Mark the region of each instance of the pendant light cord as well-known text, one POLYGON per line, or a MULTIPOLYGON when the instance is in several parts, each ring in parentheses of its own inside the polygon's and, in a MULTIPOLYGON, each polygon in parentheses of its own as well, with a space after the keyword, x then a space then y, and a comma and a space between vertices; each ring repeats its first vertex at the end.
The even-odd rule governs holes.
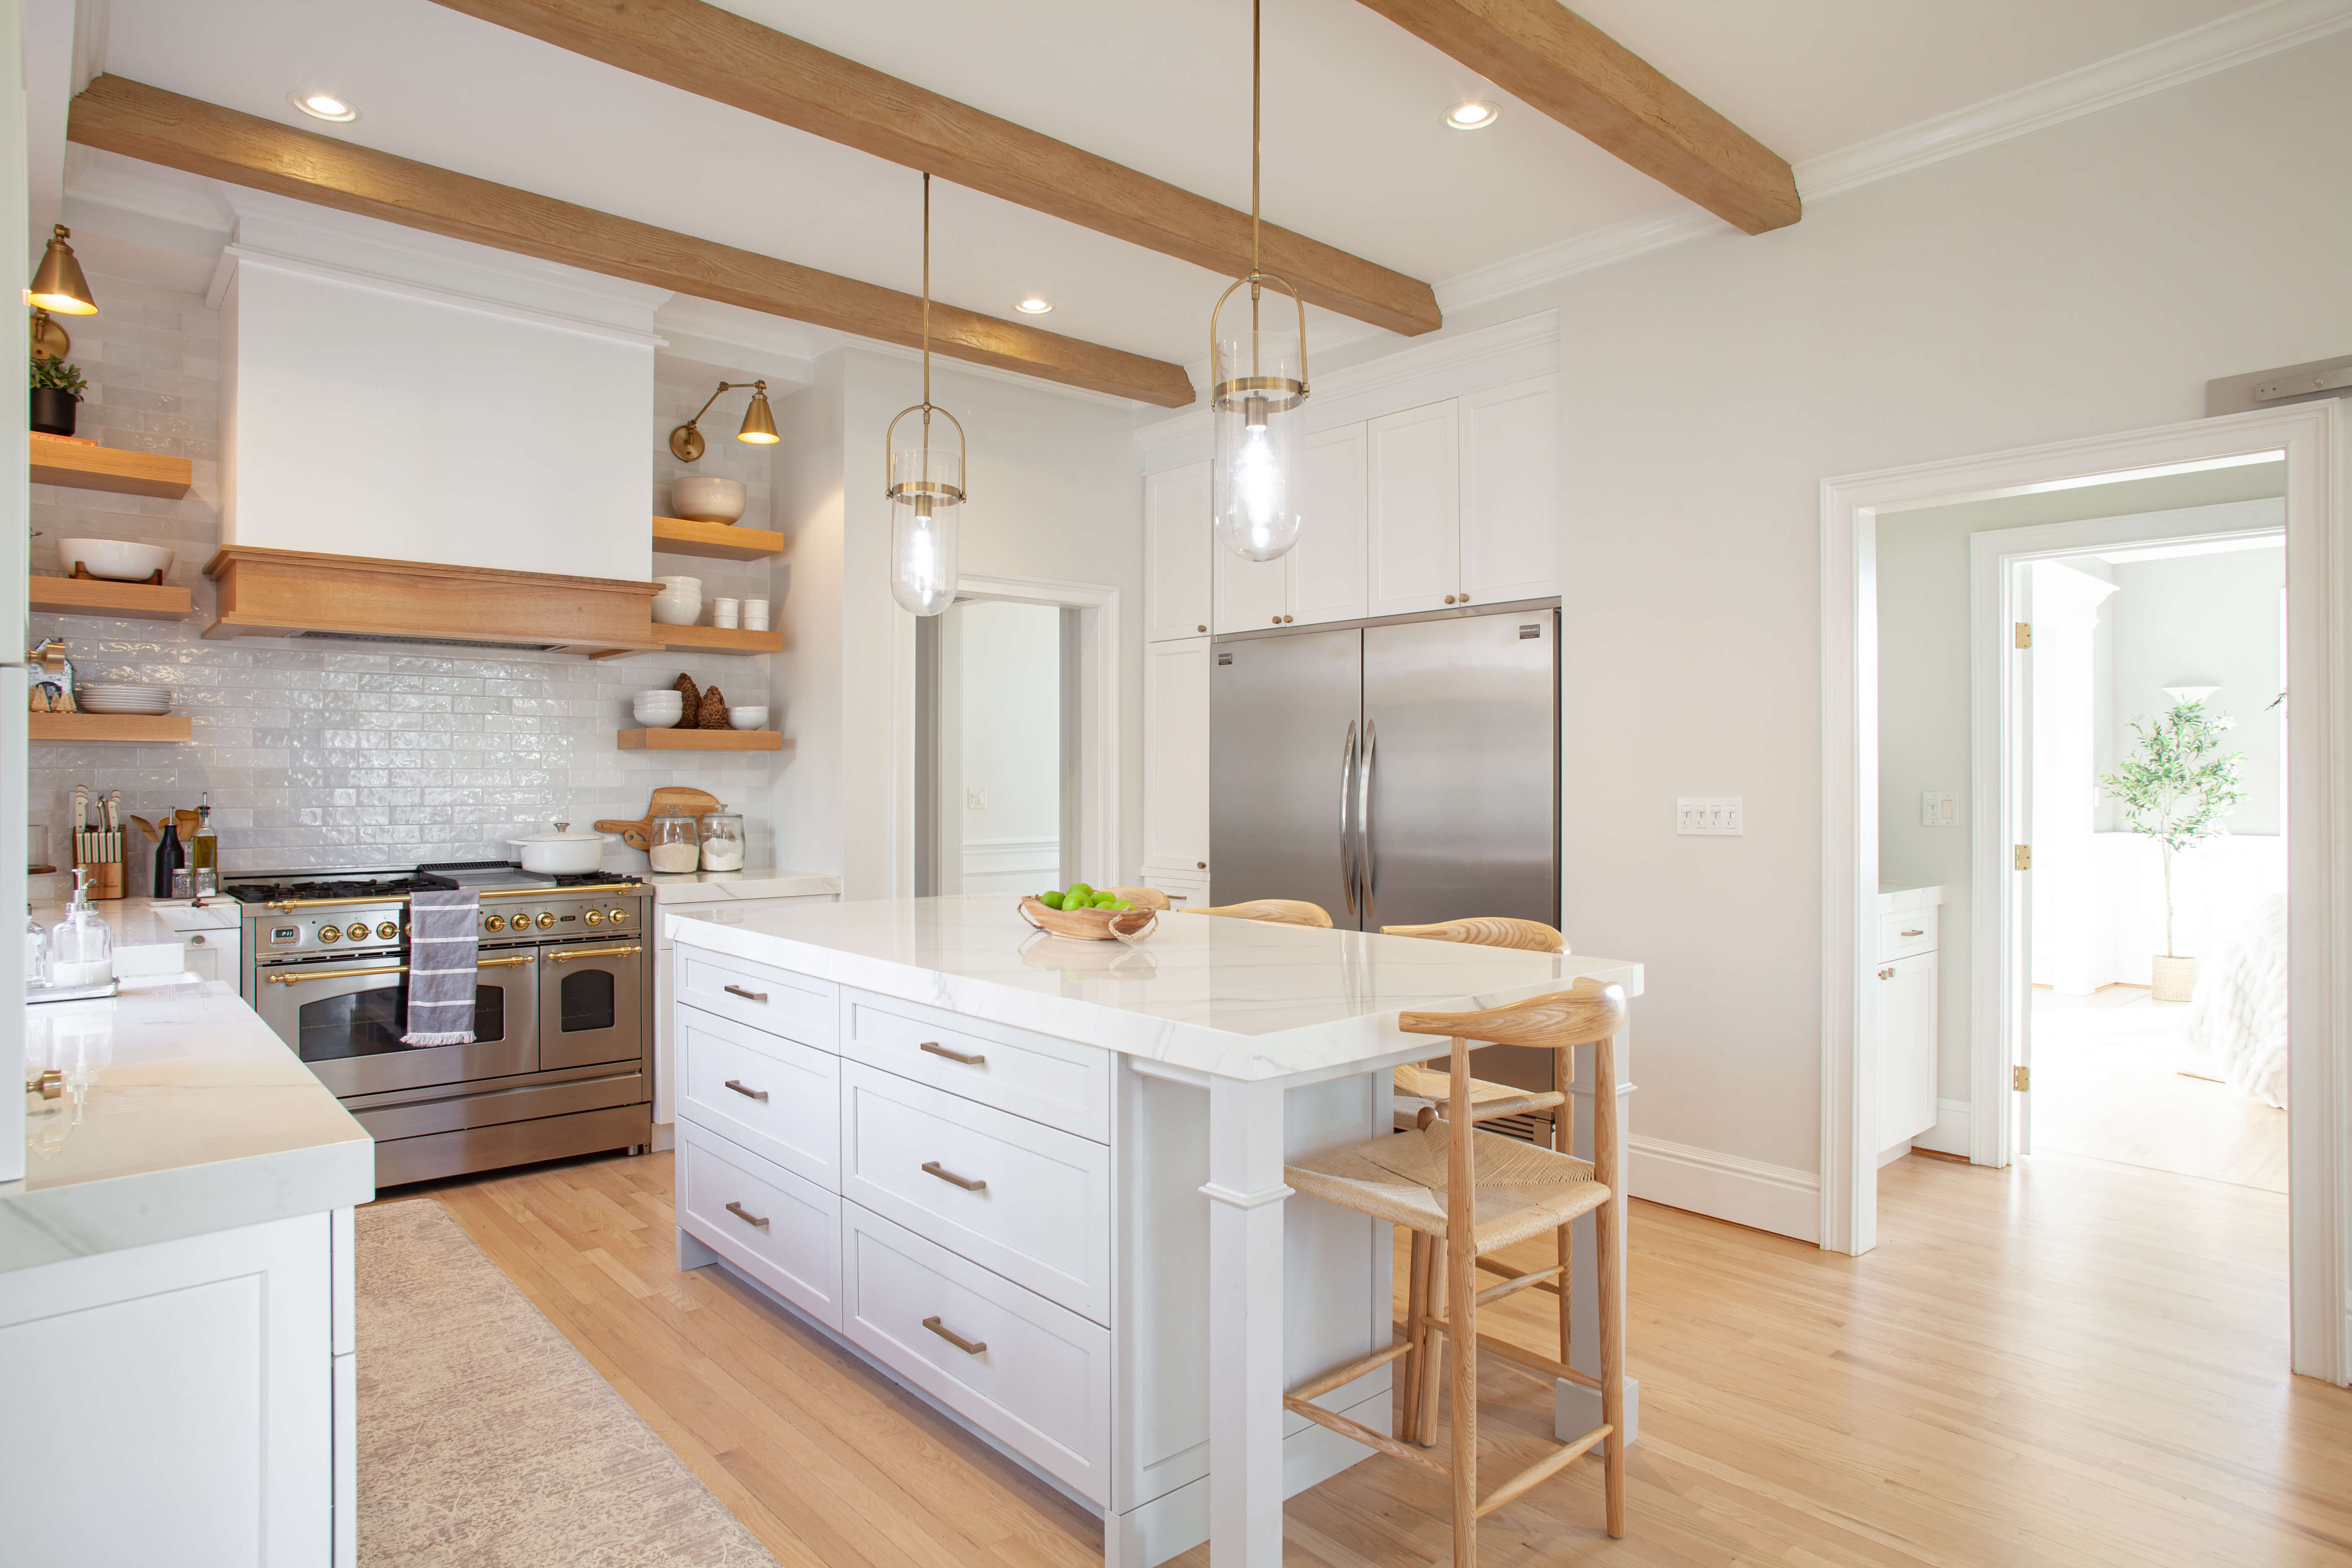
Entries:
POLYGON ((922 176, 922 322, 923 450, 919 467, 920 478, 927 482, 929 431, 931 419, 930 354, 929 341, 929 296, 930 222, 929 195, 931 175, 926 170, 922 176))
POLYGON ((1262 107, 1261 67, 1262 54, 1262 0, 1253 0, 1252 55, 1253 141, 1252 151, 1252 254, 1251 286, 1252 337, 1251 372, 1254 378, 1259 374, 1259 351, 1261 182, 1262 107))

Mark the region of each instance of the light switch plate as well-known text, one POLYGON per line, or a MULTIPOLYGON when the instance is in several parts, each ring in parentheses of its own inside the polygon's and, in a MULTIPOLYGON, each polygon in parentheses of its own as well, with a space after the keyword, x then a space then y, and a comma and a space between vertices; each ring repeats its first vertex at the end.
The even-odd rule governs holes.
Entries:
POLYGON ((1928 791, 1922 794, 1922 825, 1926 826, 1953 826, 1958 825, 1956 793, 1928 791))
POLYGON ((985 787, 971 786, 967 788, 967 809, 977 811, 987 810, 987 798, 985 787))
POLYGON ((1678 797, 1677 802, 1677 834, 1686 836, 1744 836, 1743 803, 1739 797, 1678 797))

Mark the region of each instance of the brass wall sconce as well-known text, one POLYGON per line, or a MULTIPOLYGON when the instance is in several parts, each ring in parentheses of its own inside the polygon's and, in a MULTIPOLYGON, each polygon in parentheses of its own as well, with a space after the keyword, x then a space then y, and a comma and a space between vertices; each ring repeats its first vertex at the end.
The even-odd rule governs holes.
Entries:
POLYGON ((700 418, 722 393, 748 385, 754 390, 737 438, 744 442, 762 445, 774 444, 779 441, 762 379, 750 384, 721 383, 693 417, 669 433, 669 448, 681 462, 696 462, 707 449, 704 437, 698 426, 700 418))
POLYGON ((69 231, 64 225, 56 225, 46 252, 26 291, 26 303, 34 308, 31 322, 31 357, 62 360, 70 350, 70 338, 50 313, 79 315, 95 314, 98 310, 92 291, 68 242, 69 231))

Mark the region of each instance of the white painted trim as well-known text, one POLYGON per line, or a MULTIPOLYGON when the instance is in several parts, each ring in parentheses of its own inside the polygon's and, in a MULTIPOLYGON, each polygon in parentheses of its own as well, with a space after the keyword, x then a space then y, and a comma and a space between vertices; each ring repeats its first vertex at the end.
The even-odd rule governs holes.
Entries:
POLYGON ((239 268, 248 264, 398 296, 451 309, 462 310, 651 349, 660 348, 663 340, 650 331, 637 331, 451 289, 424 285, 353 268, 331 265, 238 244, 225 247, 206 296, 207 305, 217 310, 239 268))
POLYGON ((1707 234, 1737 232, 1732 226, 1696 205, 1683 205, 1640 215, 1493 264, 1457 274, 1433 286, 1442 314, 1449 314, 1580 273, 1595 269, 1707 234))
POLYGON ((1815 1173, 1636 1134, 1628 1138, 1630 1195, 1810 1242, 1819 1239, 1819 1180, 1815 1173))
MULTIPOLYGON (((2284 449, 2285 456, 2291 689, 2296 693, 2295 745, 2290 757, 2291 803, 2291 1309, 2294 1370, 2339 1384, 2352 1378, 2352 972, 2337 961, 2352 898, 2352 773, 2338 760, 2341 692, 2352 677, 2352 551, 2347 551, 2341 405, 2332 400, 1825 480, 1822 487, 1822 597, 1823 852, 1821 1234, 1826 1249, 1859 1253, 1874 1239, 1874 1139, 1853 1090, 1871 1088, 1859 1031, 1861 979, 1872 963, 1860 914, 1875 894, 1877 753, 1865 709, 1874 710, 1874 549, 1877 517, 1891 511, 2170 472, 2284 449)), ((1978 801, 1977 835, 2000 832, 1978 801)), ((1969 1131, 1978 1147, 1995 1135, 1979 1124, 1969 1131)))

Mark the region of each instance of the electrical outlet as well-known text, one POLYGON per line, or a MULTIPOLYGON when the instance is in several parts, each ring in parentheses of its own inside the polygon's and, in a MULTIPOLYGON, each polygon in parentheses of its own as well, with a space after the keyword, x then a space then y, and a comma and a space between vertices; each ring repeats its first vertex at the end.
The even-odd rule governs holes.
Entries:
POLYGON ((1740 797, 1680 797, 1677 801, 1677 834, 1688 836, 1744 836, 1742 804, 1740 797))
POLYGON ((1955 826, 1958 823, 1956 795, 1952 792, 1940 792, 1929 791, 1922 794, 1922 825, 1926 826, 1955 826))
POLYGON ((984 787, 974 786, 967 788, 967 810, 982 811, 988 809, 986 791, 984 787))

